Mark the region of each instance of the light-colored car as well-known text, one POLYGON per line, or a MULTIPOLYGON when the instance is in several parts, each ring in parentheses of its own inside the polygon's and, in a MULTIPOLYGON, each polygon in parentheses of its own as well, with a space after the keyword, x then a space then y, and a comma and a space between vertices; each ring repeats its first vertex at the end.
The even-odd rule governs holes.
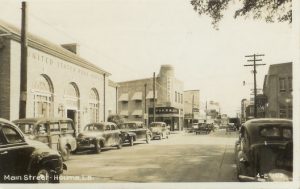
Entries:
POLYGON ((27 138, 35 140, 48 144, 47 145, 51 148, 56 150, 60 152, 64 161, 68 160, 70 156, 70 151, 75 151, 77 147, 76 142, 76 131, 72 120, 68 118, 24 118, 26 119, 21 119, 13 121, 21 130, 27 138))
POLYGON ((168 136, 170 133, 170 131, 167 126, 165 122, 153 122, 149 125, 150 129, 150 130, 152 134, 152 139, 158 138, 160 140, 164 138, 168 138, 168 136))

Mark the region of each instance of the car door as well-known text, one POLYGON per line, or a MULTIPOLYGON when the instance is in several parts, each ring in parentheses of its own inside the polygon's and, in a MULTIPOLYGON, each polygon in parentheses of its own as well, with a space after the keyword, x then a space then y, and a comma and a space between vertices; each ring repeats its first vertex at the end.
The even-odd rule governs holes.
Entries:
POLYGON ((30 161, 31 155, 34 149, 34 148, 28 145, 25 140, 22 134, 15 128, 8 125, 2 125, 0 133, 1 137, 0 152, 0 171, 1 179, 5 182, 11 182, 11 181, 8 177, 18 176, 18 179, 12 182, 18 182, 18 181, 23 182, 24 177, 27 173, 27 169, 30 161))
POLYGON ((107 146, 111 146, 113 142, 112 140, 112 136, 111 127, 109 124, 105 124, 104 127, 103 138, 104 136, 105 141, 105 145, 107 146))
POLYGON ((113 145, 118 145, 119 143, 119 134, 120 134, 119 130, 118 130, 116 125, 112 124, 111 123, 111 127, 112 139, 113 145))
POLYGON ((137 139, 145 139, 146 135, 146 129, 144 128, 144 124, 142 123, 137 123, 136 125, 136 129, 137 139))

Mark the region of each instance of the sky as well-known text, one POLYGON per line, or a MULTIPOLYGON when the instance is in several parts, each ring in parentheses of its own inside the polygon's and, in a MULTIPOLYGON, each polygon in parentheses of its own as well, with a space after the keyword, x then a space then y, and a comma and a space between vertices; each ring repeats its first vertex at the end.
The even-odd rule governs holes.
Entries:
MULTIPOLYGON (((59 0, 48 1, 44 0, 28 0, 28 31, 57 44, 72 43, 77 42, 80 46, 80 56, 111 73, 110 79, 117 82, 151 77, 154 71, 158 74, 161 64, 171 64, 175 69, 176 78, 184 82, 184 90, 200 89, 200 100, 203 102, 212 100, 220 103, 221 112, 233 116, 240 110, 240 103, 243 98, 250 98, 250 90, 253 86, 253 76, 251 67, 242 66, 248 63, 245 55, 251 55, 255 53, 264 54, 263 61, 266 65, 258 67, 257 82, 258 88, 263 88, 263 79, 268 70, 270 64, 289 62, 293 61, 293 55, 292 26, 286 23, 267 23, 263 21, 243 18, 233 19, 233 10, 239 5, 233 4, 219 24, 219 30, 215 30, 211 24, 211 19, 207 16, 199 16, 194 10, 189 0, 59 0), (245 80, 246 85, 242 86, 245 80)), ((21 26, 21 1, 13 0, 0 0, 0 19, 17 26, 21 26)))

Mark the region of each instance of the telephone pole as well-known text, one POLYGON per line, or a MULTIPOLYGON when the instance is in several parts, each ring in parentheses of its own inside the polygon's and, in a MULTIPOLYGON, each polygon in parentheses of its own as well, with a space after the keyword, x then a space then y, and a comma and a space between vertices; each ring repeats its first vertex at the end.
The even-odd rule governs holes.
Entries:
POLYGON ((261 59, 256 59, 259 57, 266 56, 263 54, 255 54, 251 55, 244 56, 247 58, 254 58, 252 59, 246 60, 249 62, 253 62, 253 64, 247 64, 243 66, 253 66, 254 82, 254 118, 258 117, 257 116, 257 101, 256 99, 257 95, 256 78, 256 72, 257 74, 256 67, 258 66, 262 66, 267 64, 258 64, 255 62, 259 62, 263 60, 261 59))
POLYGON ((193 128, 194 116, 194 95, 193 93, 192 102, 192 126, 193 128))
POLYGON ((155 98, 156 86, 156 82, 155 71, 153 74, 153 122, 155 122, 155 98))
POLYGON ((26 2, 22 2, 22 14, 21 33, 21 55, 20 82, 20 93, 19 112, 19 118, 25 118, 26 116, 26 112, 27 92, 27 47, 27 12, 26 8, 27 8, 26 2))
POLYGON ((147 95, 146 93, 147 89, 147 84, 144 84, 144 95, 145 93, 144 98, 144 107, 145 105, 144 109, 144 113, 145 125, 147 126, 148 125, 147 122, 147 116, 146 118, 147 110, 147 102, 146 104, 147 99, 146 101, 147 95))

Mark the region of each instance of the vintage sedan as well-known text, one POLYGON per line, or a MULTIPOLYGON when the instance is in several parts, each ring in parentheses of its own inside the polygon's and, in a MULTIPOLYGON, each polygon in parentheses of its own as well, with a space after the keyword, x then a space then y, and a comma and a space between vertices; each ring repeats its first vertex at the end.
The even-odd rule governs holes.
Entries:
POLYGON ((170 133, 170 132, 165 122, 152 122, 149 127, 150 127, 150 130, 152 134, 152 139, 158 138, 160 140, 164 138, 168 138, 168 136, 170 133))
POLYGON ((121 133, 116 124, 111 122, 103 122, 99 123, 92 123, 85 126, 84 130, 80 133, 79 134, 77 138, 77 147, 78 145, 77 151, 81 149, 88 148, 93 148, 95 153, 100 153, 102 148, 107 147, 115 146, 119 149, 122 148, 122 138, 121 133))
POLYGON ((25 135, 31 139, 36 140, 42 142, 46 144, 51 148, 59 151, 61 154, 64 161, 68 160, 70 156, 70 152, 76 150, 76 130, 72 120, 68 118, 24 118, 26 119, 21 119, 13 121, 22 131, 25 135))
POLYGON ((149 143, 151 139, 151 131, 147 128, 143 122, 137 121, 134 121, 130 122, 126 122, 118 125, 119 128, 122 134, 123 143, 129 143, 131 147, 132 145, 133 147, 134 142, 139 141, 144 141, 147 143, 149 143))
POLYGON ((292 181, 293 161, 293 134, 292 121, 285 119, 266 119, 253 119, 248 121, 241 127, 239 140, 237 141, 235 146, 237 170, 237 176, 240 181, 292 181))
POLYGON ((63 171, 67 167, 63 164, 61 155, 58 152, 51 149, 43 143, 36 141, 30 139, 25 137, 19 128, 12 123, 4 119, 0 119, 0 183, 35 183, 33 182, 42 183, 55 183, 59 182, 59 176, 63 171))

